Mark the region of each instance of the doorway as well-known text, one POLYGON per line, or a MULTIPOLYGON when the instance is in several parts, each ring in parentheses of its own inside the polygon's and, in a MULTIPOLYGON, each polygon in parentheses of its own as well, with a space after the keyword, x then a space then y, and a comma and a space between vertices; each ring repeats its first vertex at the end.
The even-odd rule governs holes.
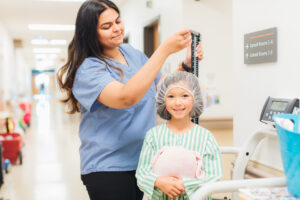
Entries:
POLYGON ((150 24, 144 27, 144 52, 148 57, 152 57, 151 56, 156 49, 158 48, 160 41, 158 28, 159 24, 159 19, 157 19, 153 21, 155 22, 148 23, 150 24))
POLYGON ((46 70, 39 70, 33 69, 32 72, 32 91, 33 97, 37 97, 41 95, 44 96, 53 96, 55 91, 55 85, 54 81, 55 77, 55 71, 54 69, 46 70))

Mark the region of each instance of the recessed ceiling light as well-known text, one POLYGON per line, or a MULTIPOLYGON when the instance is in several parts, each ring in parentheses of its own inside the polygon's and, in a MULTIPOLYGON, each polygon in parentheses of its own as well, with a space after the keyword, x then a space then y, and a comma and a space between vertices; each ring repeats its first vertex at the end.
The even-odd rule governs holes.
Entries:
POLYGON ((36 62, 36 68, 45 68, 50 67, 54 65, 54 62, 52 61, 40 61, 36 62))
POLYGON ((45 1, 58 2, 83 2, 86 0, 39 0, 41 1, 45 1))
POLYGON ((49 43, 51 45, 66 45, 67 43, 67 41, 65 40, 50 40, 49 43))
POLYGON ((33 51, 33 53, 37 53, 36 54, 40 53, 44 54, 42 53, 50 53, 52 54, 61 53, 61 49, 59 48, 34 48, 33 51))
POLYGON ((33 39, 32 41, 31 39, 31 44, 36 45, 48 45, 48 43, 49 43, 47 39, 33 39))
POLYGON ((36 61, 36 65, 37 64, 41 66, 49 66, 54 64, 53 60, 44 60, 40 61, 36 61))
POLYGON ((29 24, 28 27, 30 30, 34 30, 49 31, 71 31, 75 30, 75 25, 70 25, 54 24, 29 24))
POLYGON ((57 54, 35 54, 34 56, 36 60, 43 60, 44 59, 53 60, 57 58, 57 54))
POLYGON ((66 45, 67 41, 65 40, 50 40, 50 41, 46 39, 33 39, 32 41, 31 39, 31 44, 36 45, 66 45))

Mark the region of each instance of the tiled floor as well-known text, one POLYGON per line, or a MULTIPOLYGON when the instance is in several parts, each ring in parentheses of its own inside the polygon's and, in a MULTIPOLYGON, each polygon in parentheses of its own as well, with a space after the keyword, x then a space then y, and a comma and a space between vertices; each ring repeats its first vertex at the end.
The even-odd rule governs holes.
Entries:
MULTIPOLYGON (((31 128, 25 133, 24 138, 25 145, 23 149, 24 158, 23 159, 23 165, 16 165, 12 166, 10 172, 4 175, 4 183, 0 190, 0 199, 7 200, 88 200, 88 195, 80 179, 79 160, 79 155, 78 151, 79 145, 78 131, 79 115, 71 116, 63 113, 61 105, 54 100, 39 99, 34 105, 31 128)), ((224 130, 210 130, 214 133, 219 145, 232 145, 232 129, 224 130)), ((224 178, 227 179, 230 175, 228 168, 230 158, 223 158, 225 175, 224 178)))

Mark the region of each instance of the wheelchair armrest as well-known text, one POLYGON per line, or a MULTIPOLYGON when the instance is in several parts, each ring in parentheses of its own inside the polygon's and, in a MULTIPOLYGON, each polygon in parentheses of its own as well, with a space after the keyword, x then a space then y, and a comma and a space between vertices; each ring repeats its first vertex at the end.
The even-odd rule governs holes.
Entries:
POLYGON ((198 189, 192 197, 191 200, 201 200, 214 193, 229 192, 235 192, 239 190, 237 189, 252 187, 252 188, 261 187, 274 187, 285 186, 286 184, 286 179, 285 177, 282 177, 278 178, 265 178, 247 179, 235 180, 225 181, 221 181, 207 184, 198 189))

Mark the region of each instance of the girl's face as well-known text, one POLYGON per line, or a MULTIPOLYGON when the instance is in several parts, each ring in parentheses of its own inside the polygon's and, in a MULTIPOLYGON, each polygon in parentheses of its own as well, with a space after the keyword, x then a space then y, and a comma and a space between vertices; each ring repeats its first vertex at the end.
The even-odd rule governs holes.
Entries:
POLYGON ((190 117, 190 113, 193 107, 194 102, 193 97, 189 92, 181 88, 177 87, 168 91, 168 92, 166 96, 166 108, 171 115, 172 117, 170 118, 175 119, 181 119, 188 118, 190 117))
POLYGON ((122 21, 121 21, 119 13, 114 10, 115 9, 109 8, 100 14, 98 21, 97 29, 99 41, 100 42, 104 49, 109 49, 117 47, 123 43, 124 27, 122 21))

